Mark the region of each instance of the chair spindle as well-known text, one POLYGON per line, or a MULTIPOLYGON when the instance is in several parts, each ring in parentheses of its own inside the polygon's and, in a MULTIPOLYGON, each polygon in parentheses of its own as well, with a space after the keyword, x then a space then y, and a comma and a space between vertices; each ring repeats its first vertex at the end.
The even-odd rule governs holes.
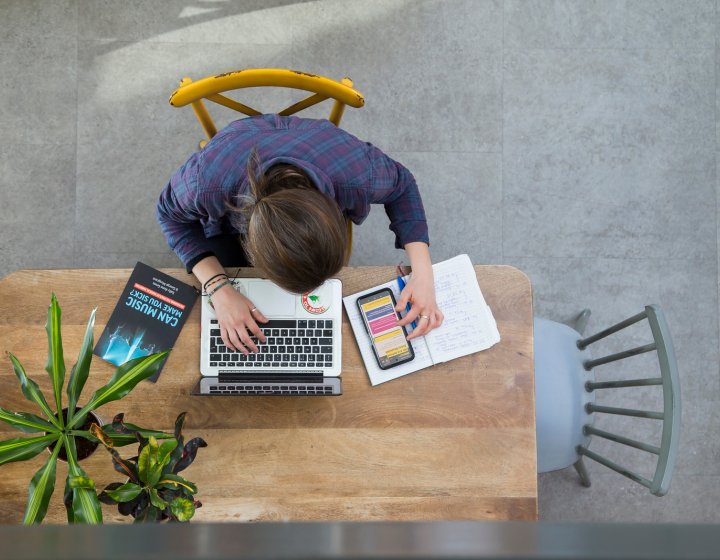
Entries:
POLYGON ((628 446, 644 451, 657 455, 659 455, 661 451, 659 447, 648 444, 635 440, 614 434, 595 428, 590 425, 585 425, 582 432, 586 435, 593 435, 628 446))
POLYGON ((606 329, 596 334, 587 338, 578 340, 577 343, 578 348, 583 349, 589 345, 610 335, 644 319, 647 317, 647 312, 644 311, 628 319, 606 329))
POLYGON ((664 414, 661 412, 646 411, 640 410, 611 407, 596 405, 592 403, 587 403, 585 406, 586 411, 589 413, 597 412, 611 414, 628 416, 652 419, 660 420, 664 420, 664 414))
POLYGON ((580 455, 584 455, 630 479, 641 484, 647 488, 651 488, 653 482, 615 463, 588 449, 578 446, 577 451, 580 455))
POLYGON ((600 358, 583 362, 584 367, 588 372, 596 366, 624 359, 629 357, 656 350, 658 346, 654 342, 649 344, 600 358))
POLYGON ((588 392, 592 392, 596 389, 604 389, 617 388, 636 387, 649 386, 662 385, 662 378, 645 378, 641 379, 624 380, 601 382, 591 382, 589 381, 585 383, 585 387, 588 392))

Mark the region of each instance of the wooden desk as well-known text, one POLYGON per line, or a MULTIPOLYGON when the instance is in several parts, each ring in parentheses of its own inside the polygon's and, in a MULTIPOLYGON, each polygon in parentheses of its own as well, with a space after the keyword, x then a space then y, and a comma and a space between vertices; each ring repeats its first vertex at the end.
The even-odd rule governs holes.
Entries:
MULTIPOLYGON (((189 393, 199 377, 199 305, 196 305, 157 384, 144 382, 124 399, 101 408, 100 415, 107 422, 118 412, 126 412, 126 421, 145 427, 170 431, 177 413, 187 411, 185 437, 202 436, 210 446, 200 449, 195 463, 183 474, 198 485, 203 507, 196 513, 195 521, 537 519, 537 499, 531 286, 525 274, 508 266, 477 266, 476 270, 482 291, 497 321, 502 341, 493 348, 371 388, 346 316, 343 322, 343 395, 338 397, 190 397, 189 393)), ((131 272, 127 269, 112 270, 84 270, 18 271, 0 281, 0 405, 10 410, 37 412, 23 396, 5 351, 12 351, 52 402, 48 375, 44 371, 48 341, 44 329, 51 292, 55 291, 62 309, 62 330, 68 376, 77 356, 91 307, 98 306, 94 340, 98 338, 131 272)), ((0 466, 0 522, 15 523, 22 519, 30 478, 46 459, 43 454, 30 461, 0 466)), ((347 295, 394 278, 393 267, 345 268, 340 276, 347 295)), ((121 478, 112 469, 109 454, 100 449, 82 465, 100 488, 121 478)), ((110 377, 115 367, 95 357, 80 404, 110 377)), ((62 493, 66 471, 64 463, 58 467, 58 480, 46 521, 65 523, 62 493)), ((105 521, 125 519, 113 507, 103 506, 105 521)), ((186 282, 193 278, 180 269, 164 270, 186 282)), ((22 435, 1 424, 0 439, 22 435)), ((131 456, 134 446, 119 449, 124 456, 131 456)))

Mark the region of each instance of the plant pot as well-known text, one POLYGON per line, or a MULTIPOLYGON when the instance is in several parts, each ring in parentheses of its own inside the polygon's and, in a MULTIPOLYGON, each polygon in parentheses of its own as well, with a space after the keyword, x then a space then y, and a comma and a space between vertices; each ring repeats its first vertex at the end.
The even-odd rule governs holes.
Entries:
MULTIPOLYGON (((93 442, 81 437, 75 437, 76 451, 78 461, 84 460, 93 454, 99 445, 99 442, 93 442)), ((88 431, 93 423, 103 426, 103 422, 93 411, 87 413, 84 423, 76 430, 88 431)), ((57 455, 60 460, 67 461, 67 454, 64 446, 57 455)), ((65 423, 67 420, 67 407, 62 410, 65 423)), ((48 451, 52 452, 57 442, 48 446, 48 451)), ((76 406, 75 412, 82 410, 76 406)))

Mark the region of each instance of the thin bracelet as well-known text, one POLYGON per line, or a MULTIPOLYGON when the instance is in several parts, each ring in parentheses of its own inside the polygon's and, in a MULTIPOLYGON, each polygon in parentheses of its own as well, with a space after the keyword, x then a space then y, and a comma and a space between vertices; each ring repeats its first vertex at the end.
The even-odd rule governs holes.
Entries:
POLYGON ((205 292, 206 292, 213 286, 224 281, 228 280, 228 276, 223 278, 217 278, 217 279, 207 283, 205 287, 204 288, 205 292))
MULTIPOLYGON (((206 296, 208 296, 209 291, 206 288, 201 294, 201 295, 206 296)), ((214 286, 218 283, 215 283, 210 286, 214 286)), ((210 291, 212 291, 212 288, 211 287, 208 288, 211 288, 210 291)))
POLYGON ((227 278, 227 275, 224 273, 219 273, 215 275, 214 275, 203 284, 203 289, 207 290, 208 285, 216 278, 223 276, 223 277, 227 278))
POLYGON ((232 285, 232 282, 228 279, 225 280, 215 287, 209 292, 208 293, 208 298, 210 298, 220 289, 227 285, 232 285))

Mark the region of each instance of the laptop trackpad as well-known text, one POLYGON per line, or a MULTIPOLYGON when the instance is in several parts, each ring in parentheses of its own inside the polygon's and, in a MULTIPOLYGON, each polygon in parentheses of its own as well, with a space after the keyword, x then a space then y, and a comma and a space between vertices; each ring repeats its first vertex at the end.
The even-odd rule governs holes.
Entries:
POLYGON ((248 288, 248 297, 266 317, 283 316, 293 316, 296 312, 296 300, 298 296, 284 290, 269 282, 250 282, 248 288))

